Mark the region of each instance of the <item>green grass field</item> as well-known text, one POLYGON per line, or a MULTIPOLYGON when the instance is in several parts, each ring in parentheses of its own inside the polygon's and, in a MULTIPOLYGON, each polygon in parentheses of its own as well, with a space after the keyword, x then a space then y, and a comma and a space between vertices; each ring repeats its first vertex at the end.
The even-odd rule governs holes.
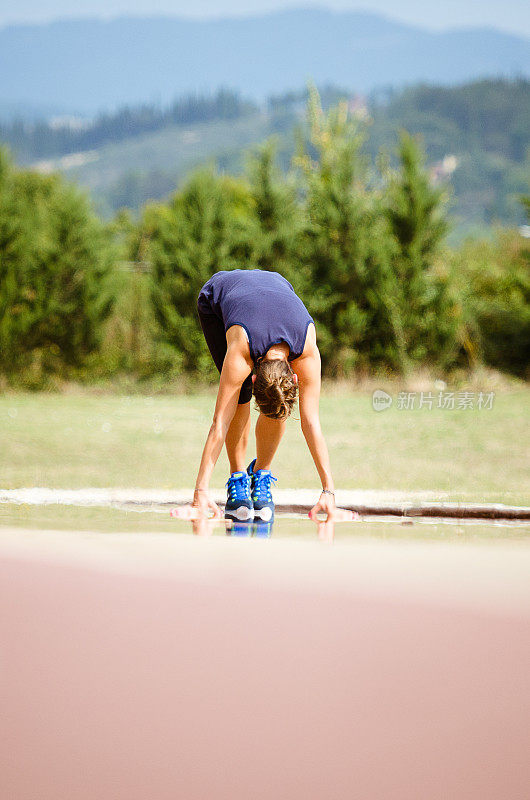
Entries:
MULTIPOLYGON (((210 423, 215 394, 204 392, 199 394, 148 397, 82 394, 6 394, 0 397, 1 442, 0 447, 0 489, 38 486, 58 488, 107 487, 135 487, 164 489, 193 487, 204 442, 210 423)), ((324 391, 321 403, 322 426, 329 445, 336 486, 343 489, 426 490, 449 494, 442 499, 528 504, 530 498, 529 421, 530 389, 525 387, 496 394, 492 410, 396 409, 396 402, 389 411, 373 412, 370 392, 324 391)), ((292 419, 275 461, 274 471, 280 488, 319 488, 318 477, 296 419, 292 419)), ((228 464, 224 450, 210 485, 222 488, 228 476, 228 464)), ((249 461, 254 455, 252 438, 248 454, 249 461)))

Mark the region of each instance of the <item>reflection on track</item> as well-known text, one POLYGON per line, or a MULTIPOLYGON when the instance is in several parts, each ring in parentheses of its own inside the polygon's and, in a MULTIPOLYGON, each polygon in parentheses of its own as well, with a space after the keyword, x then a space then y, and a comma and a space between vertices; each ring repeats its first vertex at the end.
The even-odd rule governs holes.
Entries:
MULTIPOLYGON (((242 522, 228 519, 210 518, 200 518, 191 520, 192 533, 199 536, 210 536, 217 530, 224 527, 227 536, 243 538, 269 538, 273 535, 274 521, 248 521, 242 522)), ((335 522, 341 520, 327 520, 311 519, 315 525, 318 539, 322 541, 332 542, 334 538, 335 522)))
POLYGON ((226 530, 227 536, 249 537, 268 538, 272 535, 273 529, 273 521, 265 522, 260 520, 247 522, 233 521, 231 527, 227 526, 226 530))

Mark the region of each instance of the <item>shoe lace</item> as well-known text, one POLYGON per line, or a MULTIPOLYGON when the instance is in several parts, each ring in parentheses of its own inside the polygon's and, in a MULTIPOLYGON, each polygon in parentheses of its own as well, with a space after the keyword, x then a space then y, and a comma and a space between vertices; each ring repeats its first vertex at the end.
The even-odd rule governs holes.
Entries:
POLYGON ((272 481, 276 482, 278 480, 268 471, 260 471, 254 474, 253 499, 262 502, 268 502, 272 501, 271 486, 272 481))
POLYGON ((225 485, 227 488, 230 499, 235 500, 244 500, 249 498, 250 488, 250 476, 243 474, 238 477, 231 476, 225 485))

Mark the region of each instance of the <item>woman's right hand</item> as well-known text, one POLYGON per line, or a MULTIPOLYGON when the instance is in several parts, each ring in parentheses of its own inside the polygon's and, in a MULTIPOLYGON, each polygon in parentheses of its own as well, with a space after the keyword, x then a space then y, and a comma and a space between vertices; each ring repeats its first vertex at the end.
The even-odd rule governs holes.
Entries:
POLYGON ((209 491, 205 489, 195 489, 193 498, 192 507, 197 509, 199 516, 206 518, 210 516, 210 512, 213 512, 213 518, 222 518, 222 514, 221 510, 214 501, 210 498, 209 491))

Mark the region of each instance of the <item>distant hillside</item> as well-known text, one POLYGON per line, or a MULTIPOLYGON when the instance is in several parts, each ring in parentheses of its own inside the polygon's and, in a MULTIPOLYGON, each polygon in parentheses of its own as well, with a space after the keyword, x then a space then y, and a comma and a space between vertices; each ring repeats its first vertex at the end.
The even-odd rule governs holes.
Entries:
POLYGON ((488 29, 467 29, 435 33, 391 21, 370 13, 345 13, 308 9, 270 13, 263 16, 195 21, 175 18, 141 18, 124 17, 107 21, 95 20, 60 21, 45 25, 17 25, 0 29, 0 103, 45 104, 88 115, 126 103, 149 101, 168 103, 175 95, 193 91, 207 91, 225 84, 249 96, 258 99, 305 83, 308 78, 319 84, 345 85, 364 92, 381 85, 401 86, 421 81, 450 84, 481 76, 530 75, 530 45, 528 40, 488 29))
POLYGON ((213 95, 190 95, 177 99, 166 108, 153 104, 143 104, 139 106, 124 106, 113 112, 99 115, 92 119, 63 115, 47 118, 25 120, 20 118, 0 123, 0 140, 8 145, 21 163, 100 148, 107 144, 115 144, 127 139, 158 131, 172 125, 185 125, 222 120, 232 120, 257 113, 258 109, 254 103, 241 99, 237 93, 226 90, 220 90, 213 95))
MULTIPOLYGON (((461 229, 498 222, 515 225, 525 221, 519 195, 530 193, 530 80, 519 79, 512 81, 481 81, 456 87, 417 86, 382 98, 380 94, 367 98, 329 87, 322 92, 324 107, 345 97, 354 112, 368 120, 365 149, 374 159, 381 149, 391 155, 396 146, 399 130, 403 128, 422 137, 433 176, 442 181, 449 181, 454 191, 453 210, 461 229)), ((234 175, 242 171, 248 150, 273 134, 277 136, 279 162, 283 169, 288 168, 294 149, 294 130, 303 126, 305 90, 274 97, 261 110, 225 92, 222 97, 231 97, 233 102, 220 104, 218 95, 189 104, 188 100, 173 103, 168 110, 146 115, 144 107, 131 108, 105 118, 105 124, 96 121, 92 134, 100 137, 107 129, 122 131, 118 141, 71 153, 72 138, 59 157, 37 160, 27 151, 18 163, 31 163, 42 171, 58 170, 90 189, 102 213, 108 215, 124 206, 137 211, 147 200, 164 198, 177 187, 194 168, 207 162, 234 175), (180 109, 181 123, 169 122, 176 109, 180 109), (132 134, 126 137, 125 118, 132 134), (146 120, 154 129, 143 131, 146 120)), ((90 141, 90 130, 79 131, 80 141, 90 141)), ((16 128, 9 128, 11 139, 16 133, 16 128)), ((29 146, 31 136, 24 141, 29 146)))
POLYGON ((525 222, 520 196, 530 192, 530 80, 519 79, 512 81, 482 81, 454 88, 423 86, 411 88, 395 96, 388 104, 372 109, 373 123, 371 127, 370 145, 373 155, 381 148, 391 148, 399 129, 403 128, 422 137, 430 163, 441 178, 446 171, 454 193, 453 212, 468 224, 487 225, 497 222, 515 225, 525 222))
POLYGON ((257 113, 252 116, 234 120, 218 120, 214 122, 189 125, 169 125, 156 132, 133 137, 116 144, 109 144, 99 148, 40 162, 36 165, 41 172, 60 170, 70 179, 78 182, 91 191, 101 211, 107 214, 123 206, 136 209, 149 199, 161 198, 172 191, 191 170, 207 162, 227 165, 241 164, 241 155, 253 145, 268 138, 273 131, 267 114, 257 113))
MULTIPOLYGON (((59 114, 63 113, 64 109, 61 105, 51 106, 38 103, 30 103, 11 100, 6 100, 0 99, 0 124, 8 124, 15 120, 30 122, 38 120, 47 119, 59 114)), ((0 97, 2 92, 0 87, 0 97)))

